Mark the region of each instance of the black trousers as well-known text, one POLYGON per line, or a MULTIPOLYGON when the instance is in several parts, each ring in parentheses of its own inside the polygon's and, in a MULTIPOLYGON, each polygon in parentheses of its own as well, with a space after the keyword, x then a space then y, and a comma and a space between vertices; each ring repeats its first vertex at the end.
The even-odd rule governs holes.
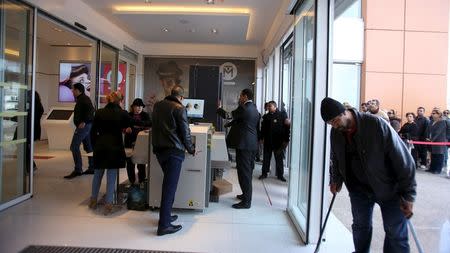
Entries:
MULTIPOLYGON (((127 170, 128 178, 131 184, 134 184, 136 180, 135 173, 135 165, 132 161, 131 158, 127 158, 126 160, 127 164, 127 170)), ((138 171, 138 182, 140 183, 145 181, 146 175, 146 170, 145 172, 146 165, 144 164, 139 164, 137 165, 138 171)))
POLYGON ((166 228, 170 226, 170 220, 172 209, 180 175, 182 164, 184 160, 184 154, 176 154, 169 151, 156 154, 159 163, 162 169, 164 175, 162 185, 162 191, 160 207, 160 213, 159 211, 160 218, 158 224, 158 228, 166 228))
POLYGON ((275 149, 268 145, 264 145, 263 164, 262 169, 262 173, 263 175, 267 175, 270 171, 270 165, 272 154, 273 151, 275 159, 276 165, 276 174, 277 178, 279 178, 283 177, 284 171, 283 158, 284 160, 284 150, 283 148, 279 149, 275 149))
POLYGON ((415 145, 415 147, 417 151, 418 161, 419 161, 421 165, 427 165, 427 153, 428 149, 426 145, 415 145))
POLYGON ((236 149, 236 165, 238 177, 239 184, 241 188, 243 196, 242 200, 243 202, 251 204, 252 196, 252 176, 255 165, 254 157, 255 159, 256 150, 248 150, 236 149))

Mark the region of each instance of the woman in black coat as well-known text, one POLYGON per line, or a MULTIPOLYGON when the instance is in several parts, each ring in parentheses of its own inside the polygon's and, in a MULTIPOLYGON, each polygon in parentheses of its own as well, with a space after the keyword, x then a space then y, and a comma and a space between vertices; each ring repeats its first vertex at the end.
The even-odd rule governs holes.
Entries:
MULTIPOLYGON (((131 127, 126 129, 125 142, 125 148, 134 148, 137 137, 139 132, 143 130, 148 130, 151 126, 151 122, 149 114, 143 111, 143 109, 145 106, 141 98, 136 98, 133 102, 130 109, 129 115, 131 119, 131 127)), ((134 184, 136 179, 135 174, 135 165, 130 157, 126 159, 127 166, 127 170, 128 178, 131 184, 134 184)), ((137 164, 138 172, 138 182, 141 183, 145 180, 146 176, 145 169, 145 164, 137 164)))
POLYGON ((102 179, 105 169, 107 169, 107 188, 105 209, 103 214, 107 215, 112 212, 112 204, 115 184, 119 168, 125 168, 126 157, 122 135, 123 130, 130 126, 130 119, 128 113, 121 108, 120 104, 123 99, 121 92, 113 92, 107 96, 108 104, 103 108, 96 111, 91 131, 91 139, 93 146, 93 156, 95 172, 92 184, 92 193, 89 205, 91 209, 97 208, 97 199, 102 179))
POLYGON ((402 126, 399 132, 400 136, 407 146, 407 147, 411 148, 411 154, 415 160, 413 161, 417 161, 417 153, 413 145, 408 142, 409 141, 418 139, 418 130, 417 125, 414 120, 415 118, 415 114, 411 112, 407 112, 406 115, 407 122, 402 126))

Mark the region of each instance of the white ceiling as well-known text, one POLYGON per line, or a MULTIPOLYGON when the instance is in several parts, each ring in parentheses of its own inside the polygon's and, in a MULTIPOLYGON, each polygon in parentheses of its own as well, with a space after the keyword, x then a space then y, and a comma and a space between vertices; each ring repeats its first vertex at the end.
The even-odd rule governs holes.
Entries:
POLYGON ((72 30, 68 30, 67 28, 47 19, 47 18, 38 15, 37 22, 37 36, 39 40, 44 41, 51 46, 84 46, 88 47, 96 43, 96 42, 83 36, 79 35, 72 30), (70 45, 67 44, 70 43, 70 45))
POLYGON ((204 0, 155 0, 148 4, 143 0, 82 0, 88 5, 107 18, 134 37, 143 42, 170 42, 193 43, 211 43, 257 45, 262 44, 279 9, 283 1, 279 0, 216 0, 216 4, 212 5, 207 5, 204 0), (201 7, 234 8, 248 8, 251 14, 184 14, 162 13, 156 14, 120 13, 112 8, 119 5, 135 5, 144 6, 148 5, 159 6, 165 6, 172 5, 176 6, 201 7), (219 31, 215 34, 211 32, 213 28, 219 31), (168 32, 163 31, 164 28, 168 28, 168 32))

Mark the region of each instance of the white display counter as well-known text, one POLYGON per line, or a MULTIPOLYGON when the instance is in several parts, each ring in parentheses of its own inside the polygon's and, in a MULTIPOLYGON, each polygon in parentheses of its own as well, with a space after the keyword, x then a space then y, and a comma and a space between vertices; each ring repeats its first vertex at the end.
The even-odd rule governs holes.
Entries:
POLYGON ((69 150, 71 142, 75 128, 73 121, 73 107, 52 107, 47 114, 45 119, 43 121, 43 125, 44 130, 47 134, 49 146, 49 150, 69 150))

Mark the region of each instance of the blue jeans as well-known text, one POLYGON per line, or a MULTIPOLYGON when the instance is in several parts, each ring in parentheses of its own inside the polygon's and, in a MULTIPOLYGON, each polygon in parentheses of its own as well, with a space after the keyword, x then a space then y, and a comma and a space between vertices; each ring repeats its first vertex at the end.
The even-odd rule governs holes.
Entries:
MULTIPOLYGON (((75 171, 80 173, 83 172, 82 169, 82 159, 80 149, 80 144, 83 143, 83 147, 86 152, 89 153, 93 151, 91 143, 90 134, 92 123, 86 123, 84 128, 76 128, 74 133, 70 147, 75 165, 74 168, 75 171)), ((94 168, 93 163, 93 157, 89 156, 91 157, 88 157, 89 165, 88 169, 92 169, 94 168)))
POLYGON ((158 225, 159 228, 166 228, 170 226, 170 219, 174 200, 179 178, 183 160, 184 162, 184 154, 175 154, 169 151, 158 153, 156 156, 164 174, 163 178, 162 189, 162 193, 160 207, 160 217, 158 225))
MULTIPOLYGON (((107 180, 106 203, 112 204, 113 200, 115 187, 117 175, 118 173, 118 169, 107 169, 107 180)), ((92 183, 92 193, 91 198, 96 199, 98 198, 98 196, 103 176, 105 169, 95 169, 94 175, 92 183)))
POLYGON ((377 203, 380 207, 382 214, 385 235, 383 253, 406 253, 410 252, 408 240, 408 234, 407 221, 404 215, 400 210, 400 201, 398 198, 387 201, 380 201, 375 199, 374 195, 357 192, 350 192, 349 194, 351 202, 353 221, 352 228, 355 253, 366 253, 370 252, 370 247, 372 236, 372 220, 374 203, 377 203))

